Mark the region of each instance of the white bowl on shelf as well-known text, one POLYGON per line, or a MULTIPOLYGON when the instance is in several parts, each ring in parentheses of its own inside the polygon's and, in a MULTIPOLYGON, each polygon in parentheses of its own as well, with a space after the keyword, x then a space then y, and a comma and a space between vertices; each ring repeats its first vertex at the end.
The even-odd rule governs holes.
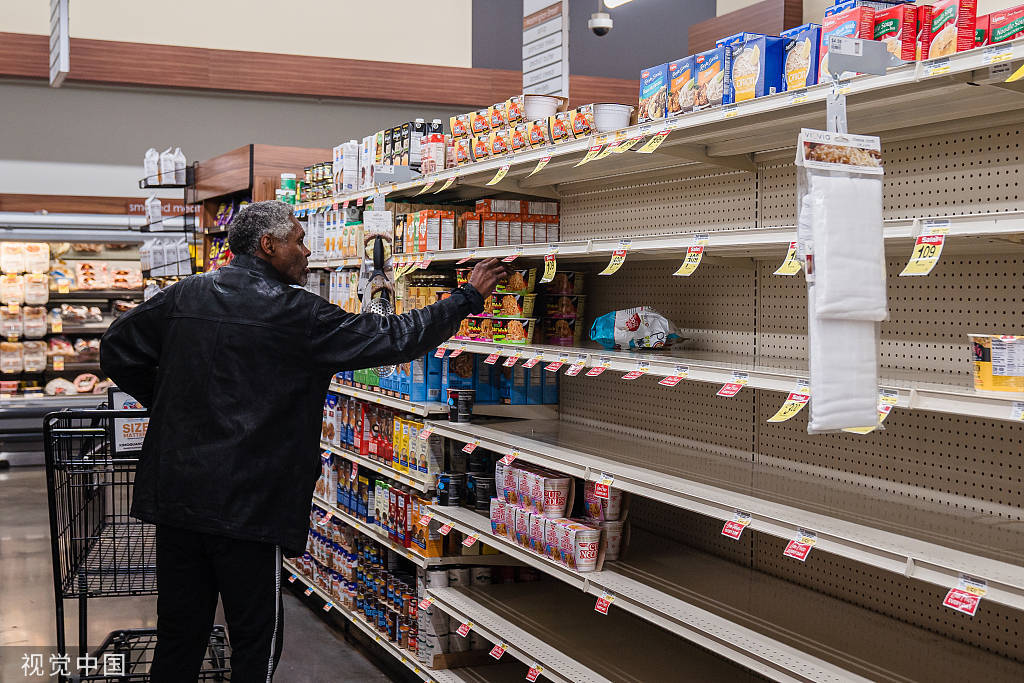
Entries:
POLYGON ((614 103, 597 103, 593 104, 594 124, 596 132, 607 132, 622 129, 628 127, 630 122, 630 118, 633 110, 633 106, 614 103))
POLYGON ((524 115, 526 120, 529 121, 548 117, 554 115, 557 111, 559 101, 558 97, 547 95, 524 94, 524 115))

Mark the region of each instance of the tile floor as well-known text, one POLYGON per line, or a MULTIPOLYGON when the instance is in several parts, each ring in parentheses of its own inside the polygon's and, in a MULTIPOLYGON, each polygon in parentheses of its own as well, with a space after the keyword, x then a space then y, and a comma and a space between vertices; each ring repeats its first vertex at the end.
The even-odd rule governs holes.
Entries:
MULTIPOLYGON (((45 472, 41 466, 0 470, 0 681, 48 680, 44 678, 24 678, 22 653, 40 651, 56 642, 45 472)), ((285 641, 283 655, 275 679, 277 683, 336 680, 368 682, 398 680, 409 680, 400 665, 386 661, 387 654, 371 660, 374 644, 348 643, 338 627, 329 625, 294 592, 285 592, 285 641)), ((89 604, 89 641, 94 647, 105 634, 116 628, 155 625, 155 597, 93 599, 89 604)), ((66 600, 66 619, 69 644, 77 644, 77 604, 66 600)), ((49 674, 48 655, 44 659, 49 674)))

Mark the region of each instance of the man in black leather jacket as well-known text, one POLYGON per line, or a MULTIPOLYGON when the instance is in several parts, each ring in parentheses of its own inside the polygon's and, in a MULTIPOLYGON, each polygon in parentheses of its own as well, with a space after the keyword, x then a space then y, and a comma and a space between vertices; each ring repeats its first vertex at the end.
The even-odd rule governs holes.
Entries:
POLYGON ((312 492, 320 471, 319 445, 323 400, 334 372, 412 361, 451 337, 467 314, 478 312, 507 267, 492 258, 477 265, 467 284, 439 303, 398 316, 351 314, 300 287, 308 277, 304 230, 286 203, 260 201, 242 209, 228 230, 234 261, 217 271, 186 278, 116 320, 101 340, 102 371, 150 410, 151 418, 136 475, 132 515, 157 526, 158 640, 152 671, 153 681, 196 681, 220 594, 231 637, 234 681, 270 681, 280 655, 282 639, 281 557, 301 554, 305 548, 312 492))

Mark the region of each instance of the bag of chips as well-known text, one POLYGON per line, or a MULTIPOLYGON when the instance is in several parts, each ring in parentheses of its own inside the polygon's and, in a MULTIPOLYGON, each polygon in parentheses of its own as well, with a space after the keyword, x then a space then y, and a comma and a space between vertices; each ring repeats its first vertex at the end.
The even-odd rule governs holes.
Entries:
POLYGON ((592 340, 609 349, 644 349, 668 347, 680 338, 677 327, 669 320, 649 307, 644 306, 609 313, 598 317, 592 325, 590 335, 592 340))

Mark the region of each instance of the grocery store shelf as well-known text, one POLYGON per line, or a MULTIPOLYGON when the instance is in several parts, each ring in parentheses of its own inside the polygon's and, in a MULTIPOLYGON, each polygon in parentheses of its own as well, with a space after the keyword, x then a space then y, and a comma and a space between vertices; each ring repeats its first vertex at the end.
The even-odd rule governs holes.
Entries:
POLYGON ((311 261, 307 264, 309 268, 313 269, 356 268, 361 266, 362 259, 355 257, 348 257, 348 258, 325 260, 311 261))
MULTIPOLYGON (((495 192, 556 193, 559 185, 688 166, 753 170, 753 153, 792 147, 801 127, 824 128, 825 103, 832 84, 822 84, 802 90, 786 92, 724 107, 716 107, 605 134, 605 141, 674 131, 654 154, 613 154, 580 167, 575 165, 595 141, 591 137, 448 169, 404 183, 392 184, 297 205, 298 215, 382 192, 395 197, 415 196, 431 180, 439 190, 448 179, 457 179, 445 193, 433 194, 434 187, 424 195, 434 199, 469 198, 495 192), (484 187, 498 169, 507 164, 512 166, 502 182, 484 187), (538 160, 548 155, 552 159, 543 170, 527 178, 538 160)), ((1022 83, 1004 84, 1003 78, 990 78, 989 65, 1000 62, 1018 63, 1024 55, 1024 38, 994 46, 957 53, 946 58, 914 62, 891 69, 883 76, 863 75, 840 83, 841 92, 846 94, 850 132, 863 134, 926 135, 962 122, 975 128, 1010 116, 1019 121, 1022 83)))
POLYGON ((324 602, 332 604, 332 609, 336 610, 382 647, 386 652, 404 665, 422 680, 428 683, 459 683, 463 680, 455 676, 448 670, 437 670, 431 669, 421 664, 416 660, 416 656, 404 650, 394 643, 382 638, 376 628, 369 624, 363 616, 338 605, 332 597, 317 586, 294 565, 286 559, 283 563, 284 569, 290 574, 288 582, 295 580, 306 586, 324 602))
MULTIPOLYGON (((807 378, 807 361, 792 359, 773 359, 768 363, 755 363, 749 355, 699 351, 681 348, 653 352, 615 351, 603 349, 595 345, 584 347, 570 347, 539 345, 506 345, 484 342, 450 340, 440 346, 481 354, 498 353, 506 357, 518 352, 525 360, 539 354, 542 362, 561 361, 567 364, 585 358, 585 368, 606 364, 608 372, 624 373, 638 369, 643 362, 647 364, 647 374, 653 377, 675 376, 680 366, 688 368, 687 380, 721 385, 733 381, 733 372, 748 373, 747 387, 782 392, 791 392, 797 378, 807 378)), ((1024 399, 1020 394, 978 393, 969 379, 951 376, 946 383, 934 382, 941 372, 883 371, 878 388, 899 392, 895 407, 939 412, 998 420, 1013 420, 1013 404, 1024 399)))
POLYGON ((50 302, 89 300, 107 300, 112 299, 141 300, 143 297, 143 290, 133 290, 126 289, 122 290, 80 290, 63 293, 55 292, 50 291, 49 298, 50 302))
POLYGON ((467 510, 433 506, 434 516, 464 533, 476 533, 487 543, 593 596, 614 595, 613 609, 623 609, 645 620, 772 678, 792 677, 801 680, 904 680, 916 678, 964 678, 979 674, 974 667, 988 667, 991 680, 1016 676, 1024 667, 997 657, 979 658, 974 649, 783 580, 645 532, 634 529, 623 560, 607 563, 601 572, 579 573, 523 548, 507 538, 491 534, 488 518, 467 510), (908 663, 905 655, 908 648, 928 655, 934 674, 924 677, 919 665, 908 663), (830 626, 803 618, 804 613, 830 614, 830 626), (756 586, 760 599, 749 600, 744 587, 756 586), (802 605, 802 611, 793 611, 793 605, 802 605))
POLYGON ((42 395, 29 396, 23 395, 14 395, 0 399, 0 418, 41 417, 50 412, 73 408, 78 409, 96 408, 99 404, 106 401, 107 395, 103 394, 67 394, 50 396, 42 395))
POLYGON ((62 330, 59 334, 100 334, 105 332, 112 323, 114 319, 106 316, 102 321, 98 322, 76 323, 62 323, 62 330))
MULTIPOLYGON (((544 669, 543 678, 561 683, 605 683, 616 681, 635 683, 688 680, 723 681, 748 680, 743 668, 696 647, 613 606, 606 615, 595 613, 593 598, 566 588, 555 582, 542 581, 461 588, 427 588, 427 594, 434 599, 434 606, 462 621, 472 621, 474 630, 493 642, 507 644, 505 656, 512 656, 528 665, 538 662, 544 669)), ((805 677, 788 680, 811 680, 805 677)))
MULTIPOLYGON (((330 391, 377 404, 391 407, 420 416, 444 414, 449 410, 442 402, 414 402, 385 395, 378 392, 331 382, 330 391)), ((473 413, 479 416, 495 416, 509 418, 536 419, 551 419, 558 416, 558 404, 536 405, 474 404, 473 413)))
POLYGON ((405 548, 388 537, 387 533, 377 526, 363 521, 323 499, 318 496, 313 496, 313 503, 321 509, 351 526, 364 535, 374 540, 421 567, 427 567, 451 565, 500 566, 520 565, 519 560, 503 554, 454 556, 425 558, 409 548, 405 548))
POLYGON ((416 473, 404 472, 390 466, 382 464, 368 457, 344 448, 329 444, 321 441, 320 446, 325 450, 358 464, 360 468, 369 469, 403 484, 407 484, 420 492, 428 492, 433 490, 436 485, 434 478, 424 473, 416 473))
POLYGON ((749 454, 727 453, 716 454, 683 446, 675 447, 629 438, 586 425, 580 426, 554 421, 527 421, 490 424, 431 422, 434 432, 463 442, 477 441, 481 447, 501 453, 518 452, 517 458, 587 480, 599 480, 603 473, 613 476, 615 488, 724 521, 732 519, 737 510, 751 514, 751 529, 789 540, 805 529, 817 533, 815 550, 835 554, 898 574, 949 588, 957 585, 961 572, 988 580, 987 600, 1024 610, 1024 523, 934 501, 934 491, 915 496, 886 493, 882 482, 851 487, 819 476, 810 468, 805 472, 774 466, 765 458, 752 463, 749 454))

